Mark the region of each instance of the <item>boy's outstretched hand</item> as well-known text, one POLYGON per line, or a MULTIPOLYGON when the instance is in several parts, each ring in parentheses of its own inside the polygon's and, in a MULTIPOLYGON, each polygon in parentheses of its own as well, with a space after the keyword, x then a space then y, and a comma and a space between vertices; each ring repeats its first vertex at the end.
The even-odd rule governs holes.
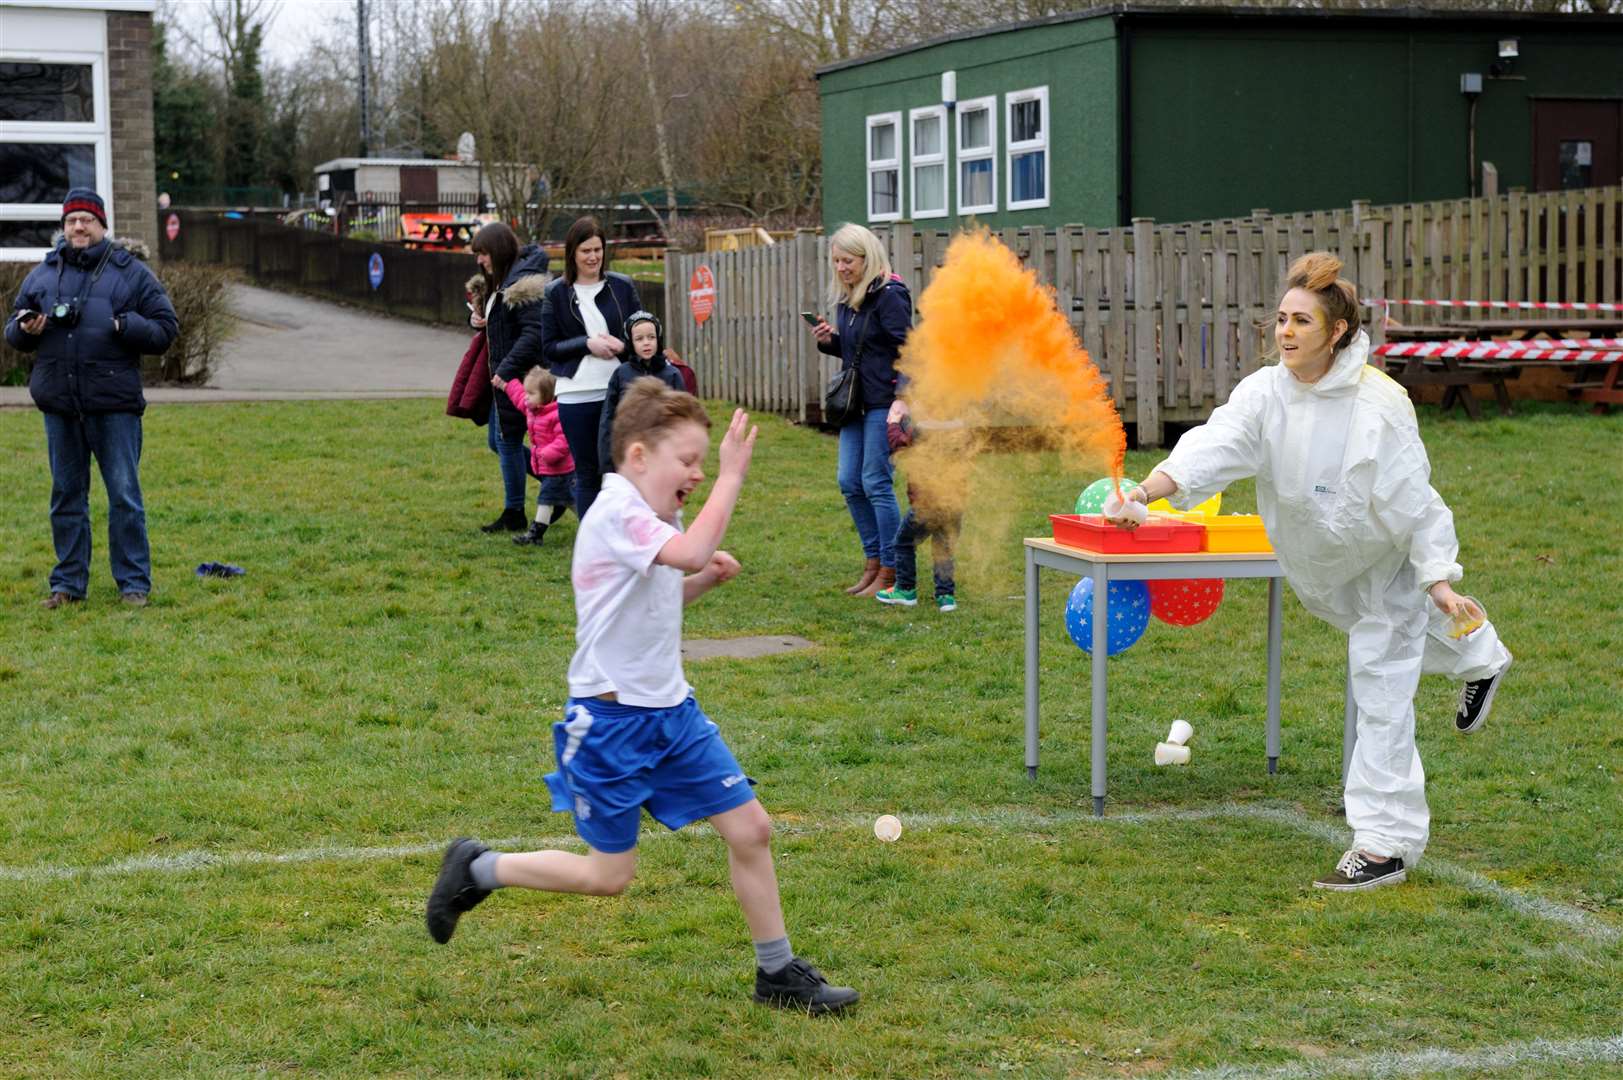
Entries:
POLYGON ((748 471, 759 427, 748 425, 748 417, 743 409, 735 409, 731 422, 721 441, 718 452, 719 462, 718 477, 732 475, 742 481, 748 471))

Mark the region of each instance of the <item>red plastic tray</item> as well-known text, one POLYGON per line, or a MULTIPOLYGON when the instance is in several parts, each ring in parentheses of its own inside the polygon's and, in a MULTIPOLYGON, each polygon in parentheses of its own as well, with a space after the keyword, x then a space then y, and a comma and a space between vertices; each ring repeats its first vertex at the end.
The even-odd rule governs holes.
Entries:
POLYGON ((1204 525, 1180 521, 1152 514, 1148 522, 1131 531, 1119 528, 1097 515, 1051 514, 1055 542, 1060 544, 1103 553, 1185 553, 1201 551, 1205 533, 1204 525))

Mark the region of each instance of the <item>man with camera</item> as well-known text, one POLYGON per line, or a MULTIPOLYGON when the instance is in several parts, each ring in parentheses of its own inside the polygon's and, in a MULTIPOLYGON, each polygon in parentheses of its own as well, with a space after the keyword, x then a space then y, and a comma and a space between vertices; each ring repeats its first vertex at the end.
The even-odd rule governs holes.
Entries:
POLYGON ((91 554, 90 461, 95 457, 108 493, 108 539, 112 573, 125 605, 144 607, 151 589, 151 561, 138 470, 142 441, 141 355, 162 355, 179 332, 172 304, 158 279, 126 245, 108 236, 105 203, 92 189, 73 188, 63 204, 63 238, 25 280, 5 328, 6 342, 22 352, 37 352, 30 379, 30 392, 44 419, 52 483, 50 514, 57 563, 50 575, 50 595, 42 605, 51 610, 85 599, 91 554))

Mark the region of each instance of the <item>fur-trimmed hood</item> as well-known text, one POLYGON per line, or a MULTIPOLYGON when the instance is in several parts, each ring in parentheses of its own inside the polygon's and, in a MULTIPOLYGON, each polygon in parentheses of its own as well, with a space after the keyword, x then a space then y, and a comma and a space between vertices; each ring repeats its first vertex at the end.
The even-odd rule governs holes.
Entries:
POLYGON ((549 279, 547 272, 549 260, 543 249, 534 243, 521 248, 502 285, 502 293, 505 306, 510 309, 515 309, 533 304, 538 304, 543 300, 549 279))

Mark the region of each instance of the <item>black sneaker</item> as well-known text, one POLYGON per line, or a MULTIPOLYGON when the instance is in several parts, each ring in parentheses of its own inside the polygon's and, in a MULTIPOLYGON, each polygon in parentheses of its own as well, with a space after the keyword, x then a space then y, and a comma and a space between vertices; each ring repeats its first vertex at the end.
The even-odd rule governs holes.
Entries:
POLYGON ((1497 689, 1512 661, 1508 658, 1505 665, 1491 677, 1469 682, 1462 688, 1455 719, 1456 731, 1466 734, 1473 733, 1482 727, 1488 717, 1497 689))
POLYGON ((475 883, 471 873, 471 862, 490 849, 476 841, 466 838, 452 840, 446 849, 439 874, 426 904, 426 920, 429 933, 437 943, 446 944, 454 932, 461 914, 470 910, 490 895, 490 890, 481 889, 475 883))
POLYGON ((831 986, 820 972, 805 960, 796 957, 785 968, 771 976, 758 967, 753 1001, 781 1008, 801 1010, 812 1016, 841 1011, 859 1000, 860 994, 852 988, 831 986))
POLYGON ((1365 855, 1355 849, 1346 852, 1338 863, 1334 872, 1313 882, 1314 887, 1338 891, 1359 891, 1402 882, 1407 878, 1403 859, 1391 858, 1384 862, 1373 862, 1365 855))
POLYGON ((527 531, 513 537, 512 541, 515 545, 526 546, 542 546, 544 536, 549 526, 538 522, 532 522, 527 531))
POLYGON ((515 532, 524 530, 529 522, 523 511, 509 508, 503 510, 500 516, 488 524, 481 526, 481 531, 486 533, 515 532))

